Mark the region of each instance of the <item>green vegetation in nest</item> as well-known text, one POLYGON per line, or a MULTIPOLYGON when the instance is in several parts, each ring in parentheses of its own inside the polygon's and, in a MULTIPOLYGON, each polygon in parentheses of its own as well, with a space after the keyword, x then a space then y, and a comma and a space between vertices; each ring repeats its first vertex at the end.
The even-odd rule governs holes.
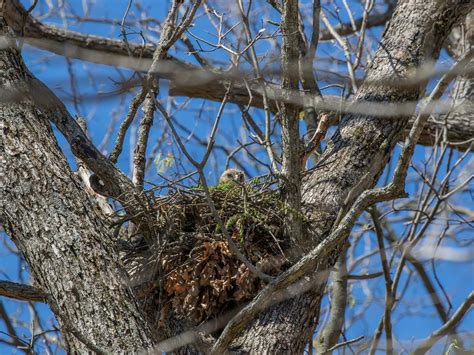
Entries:
MULTIPOLYGON (((154 214, 153 218, 143 216, 140 225, 144 226, 156 236, 156 259, 159 265, 155 283, 162 286, 150 289, 145 298, 161 297, 165 299, 160 318, 165 317, 171 309, 176 316, 193 320, 197 323, 215 316, 241 302, 252 299, 264 285, 230 250, 229 246, 215 220, 203 190, 197 188, 175 190, 167 195, 151 198, 151 210, 154 214)), ((284 207, 277 191, 262 187, 255 182, 242 185, 232 182, 226 182, 210 188, 209 191, 217 211, 227 231, 247 259, 267 274, 276 276, 290 265, 284 252, 292 245, 285 233, 285 214, 289 212, 284 207)))

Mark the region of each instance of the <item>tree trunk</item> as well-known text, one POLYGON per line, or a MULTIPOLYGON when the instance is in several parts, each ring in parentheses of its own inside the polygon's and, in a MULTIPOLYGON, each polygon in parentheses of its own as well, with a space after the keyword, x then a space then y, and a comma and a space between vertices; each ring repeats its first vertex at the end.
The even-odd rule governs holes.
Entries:
MULTIPOLYGON (((67 161, 60 151, 48 122, 48 109, 36 103, 27 87, 32 78, 24 66, 16 50, 0 45, 0 89, 22 93, 15 101, 0 101, 1 152, 3 181, 0 214, 6 222, 7 230, 25 257, 38 284, 48 295, 48 300, 61 323, 71 351, 102 350, 110 352, 136 351, 151 347, 151 333, 132 294, 124 282, 125 276, 113 246, 111 235, 92 202, 67 166, 67 161)), ((338 213, 363 190, 374 186, 389 157, 395 143, 408 122, 408 117, 379 118, 365 115, 346 115, 331 140, 317 167, 306 177, 303 189, 303 201, 309 214, 313 219, 314 245, 325 238, 332 227, 338 213)), ((366 81, 357 94, 357 100, 395 103, 418 99, 425 85, 397 87, 390 84, 407 76, 408 71, 437 57, 442 43, 453 25, 471 6, 468 1, 423 1, 405 0, 399 2, 391 22, 387 25, 380 48, 368 70, 366 81), (384 83, 375 88, 373 82, 384 83)), ((318 316, 324 285, 320 285, 315 290, 274 306, 253 323, 235 343, 235 349, 256 353, 301 353, 312 334, 318 316)), ((320 271, 331 264, 339 254, 335 251, 330 260, 321 260, 320 271)))
MULTIPOLYGON (((474 63, 471 61, 465 69, 465 74, 459 75, 454 84, 450 93, 450 97, 453 101, 453 111, 447 115, 430 119, 427 124, 424 134, 420 137, 420 144, 433 145, 437 139, 445 142, 461 149, 472 149, 473 145, 474 129, 474 82, 473 78, 474 68, 474 63)), ((465 52, 471 49, 474 44, 474 11, 471 11, 466 17, 465 21, 451 32, 447 42, 447 49, 455 60, 459 60, 465 52)))
MULTIPOLYGON (((12 94, 0 99, 0 145, 2 186, 0 212, 7 231, 27 261, 35 281, 46 294, 48 302, 59 320, 70 352, 105 351, 113 353, 121 351, 136 351, 150 348, 152 344, 151 333, 126 282, 126 277, 114 248, 111 232, 99 216, 98 206, 88 197, 81 182, 68 168, 68 164, 57 143, 48 121, 48 109, 35 102, 30 88, 33 78, 24 65, 20 56, 13 43, 3 37, 0 41, 0 91, 12 94)), ((0 33, 3 24, 0 17, 0 33)))
MULTIPOLYGON (((325 238, 329 233, 340 210, 355 200, 362 191, 373 187, 389 159, 393 148, 408 122, 408 116, 402 116, 387 118, 356 114, 349 114, 344 116, 338 129, 331 139, 317 166, 305 179, 303 187, 303 202, 313 221, 314 245, 325 238)), ((429 63, 437 58, 444 40, 455 23, 467 13, 472 6, 468 1, 420 1, 406 0, 399 1, 391 20, 386 26, 380 46, 367 70, 366 79, 356 95, 356 101, 399 103, 417 100, 423 93, 426 83, 420 83, 416 85, 395 85, 409 76, 409 71, 429 63)), ((253 323, 242 336, 235 341, 235 348, 243 351, 255 353, 278 353, 282 352, 301 353, 311 336, 312 327, 308 325, 308 320, 317 319, 319 310, 319 302, 323 293, 320 289, 274 306, 253 323), (274 335, 273 341, 267 342, 264 338, 274 335)), ((322 260, 319 271, 334 263, 338 255, 338 251, 334 251, 330 260, 322 260)))

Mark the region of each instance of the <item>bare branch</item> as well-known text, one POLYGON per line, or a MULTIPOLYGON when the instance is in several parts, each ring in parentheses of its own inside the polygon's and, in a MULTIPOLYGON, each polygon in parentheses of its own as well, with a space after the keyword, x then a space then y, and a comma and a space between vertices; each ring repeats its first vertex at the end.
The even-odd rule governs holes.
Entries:
POLYGON ((364 336, 360 336, 358 337, 353 339, 337 344, 328 350, 330 352, 331 352, 339 348, 343 347, 347 345, 352 344, 361 340, 365 337, 364 336))
POLYGON ((46 302, 46 295, 41 291, 35 287, 28 285, 7 281, 0 281, 0 296, 2 296, 22 301, 42 302, 46 302))
POLYGON ((324 354, 330 352, 337 343, 343 329, 345 321, 345 314, 347 302, 347 294, 348 276, 346 259, 347 257, 347 252, 345 249, 340 255, 335 265, 336 271, 332 273, 331 301, 331 305, 329 317, 327 324, 320 330, 315 342, 315 347, 318 354, 324 354))
MULTIPOLYGON (((316 247, 288 270, 279 276, 264 289, 260 293, 250 304, 245 307, 229 322, 212 349, 211 354, 218 354, 224 352, 229 346, 236 334, 240 333, 253 318, 271 304, 272 295, 277 291, 286 287, 294 282, 299 278, 316 268, 318 261, 323 260, 350 232, 357 219, 365 209, 377 202, 386 201, 405 196, 405 182, 407 170, 418 138, 429 115, 434 108, 431 100, 435 100, 441 96, 449 82, 453 77, 452 72, 448 72, 439 82, 431 94, 427 104, 418 116, 411 130, 396 167, 393 180, 388 186, 365 191, 361 193, 347 213, 342 218, 330 235, 326 238, 316 247)), ((464 60, 455 64, 453 70, 460 66, 467 64, 470 53, 464 60)))
MULTIPOLYGON (((308 249, 307 241, 302 230, 301 211, 301 180, 300 171, 301 167, 300 144, 298 108, 289 103, 283 103, 281 113, 281 134, 282 156, 282 166, 281 173, 284 178, 281 181, 281 187, 285 203, 288 204, 290 211, 286 221, 289 235, 295 246, 295 251, 299 251, 299 253, 308 249)), ((295 45, 299 39, 299 9, 297 0, 288 0, 283 3, 281 19, 282 45, 281 55, 282 77, 282 82, 281 86, 283 90, 297 90, 298 86, 297 67, 299 55, 298 47, 295 45)))
POLYGON ((424 354, 439 340, 444 336, 448 334, 455 329, 459 322, 463 319, 464 315, 468 312, 472 304, 474 304, 474 292, 471 292, 463 303, 459 307, 450 319, 441 327, 434 332, 417 347, 413 353, 415 355, 420 355, 424 354))
POLYGON ((393 304, 392 291, 392 281, 390 273, 390 268, 385 250, 384 240, 382 227, 379 222, 380 217, 375 209, 370 209, 369 211, 372 217, 373 222, 375 227, 375 231, 377 239, 382 267, 385 281, 386 294, 385 303, 385 307, 383 321, 385 329, 386 339, 386 348, 387 354, 393 354, 392 324, 391 315, 393 304))
POLYGON ((134 117, 135 117, 139 107, 143 102, 146 95, 146 91, 142 88, 139 93, 134 96, 130 104, 129 110, 126 117, 120 126, 117 136, 116 140, 115 145, 109 157, 110 161, 115 164, 117 161, 118 157, 121 153, 123 148, 123 144, 125 137, 127 131, 133 121, 134 117))

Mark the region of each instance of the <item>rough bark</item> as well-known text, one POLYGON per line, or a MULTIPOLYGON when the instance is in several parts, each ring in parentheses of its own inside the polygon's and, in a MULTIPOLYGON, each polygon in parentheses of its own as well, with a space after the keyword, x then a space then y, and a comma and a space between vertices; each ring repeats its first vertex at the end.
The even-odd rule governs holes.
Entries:
MULTIPOLYGON (((329 233, 340 210, 349 204, 364 190, 375 186, 377 180, 389 158, 393 148, 408 122, 408 117, 379 118, 371 116, 348 114, 342 118, 340 126, 331 139, 317 166, 305 179, 303 187, 303 201, 313 219, 314 245, 329 233)), ((365 101, 394 103, 417 100, 423 92, 426 83, 410 86, 397 86, 396 82, 406 78, 410 70, 421 66, 438 57, 441 46, 454 24, 468 12, 472 6, 466 1, 414 1, 407 0, 399 2, 392 18, 385 29, 380 46, 367 70, 366 79, 368 83, 383 83, 378 86, 363 84, 356 95, 356 101, 365 101)), ((282 352, 301 353, 308 339, 311 327, 307 327, 307 320, 318 315, 321 292, 302 295, 298 298, 273 307, 253 323, 244 336, 236 340, 235 344, 240 350, 247 351, 261 350, 264 344, 266 353, 278 353, 282 352), (278 330, 278 341, 267 345, 262 334, 274 334, 278 330), (292 318, 293 314, 298 314, 300 304, 307 304, 304 318, 292 318), (281 325, 291 319, 291 326, 285 327, 281 325)), ((337 259, 337 250, 329 260, 321 260, 321 269, 337 259)))
POLYGON ((0 212, 7 231, 27 261, 35 281, 46 294, 49 303, 59 320, 71 352, 80 352, 104 350, 108 352, 147 350, 152 344, 151 333, 126 282, 126 277, 114 248, 111 232, 101 219, 98 208, 84 190, 82 183, 68 168, 68 164, 57 143, 49 123, 48 110, 36 103, 30 90, 32 77, 24 65, 18 51, 4 37, 0 46, 0 88, 23 93, 14 101, 0 102, 0 152, 3 160, 0 165, 2 181, 0 212))
MULTIPOLYGON (((430 136, 426 138, 426 143, 433 143, 443 130, 447 130, 444 137, 447 142, 453 141, 457 146, 469 146, 471 149, 474 141, 474 62, 472 61, 466 68, 464 74, 459 76, 451 89, 450 96, 453 101, 453 105, 454 112, 429 121, 429 128, 430 136)), ((448 39, 448 47, 451 54, 455 60, 459 60, 465 52, 473 48, 474 44, 474 11, 471 11, 466 17, 465 21, 461 25, 454 29, 448 39)))
MULTIPOLYGON (((18 102, 1 103, 2 147, 8 169, 3 177, 6 182, 0 213, 5 219, 10 233, 32 267, 32 271, 40 286, 49 293, 50 302, 58 307, 59 318, 73 323, 83 334, 87 340, 110 351, 141 349, 150 345, 149 331, 122 279, 121 269, 114 252, 109 232, 94 211, 94 207, 78 182, 67 168, 67 162, 58 148, 44 111, 27 96, 18 102)), ((318 165, 305 180, 303 200, 314 219, 314 244, 324 238, 330 230, 338 212, 362 190, 373 186, 401 132, 407 124, 407 118, 395 117, 390 120, 358 115, 346 115, 318 165)), ((368 75, 369 81, 404 77, 409 69, 437 57, 440 45, 454 22, 465 12, 469 5, 464 1, 407 1, 400 1, 393 19, 385 31, 381 47, 369 69, 368 75)), ((312 326, 318 315, 323 286, 319 286, 316 290, 275 306, 259 318, 235 343, 236 349, 258 353, 301 352, 312 333, 312 326)), ((418 99, 424 86, 398 88, 388 85, 376 88, 362 85, 356 100, 395 102, 418 99)), ((2 46, 0 68, 2 88, 10 88, 13 84, 28 82, 29 75, 15 52, 2 46)), ((72 345, 81 351, 87 347, 72 339, 72 345)), ((322 261, 321 269, 327 265, 328 261, 322 261)))
POLYGON ((276 305, 259 317, 257 321, 242 334, 234 343, 230 350, 236 351, 241 353, 262 354, 301 354, 306 344, 311 341, 312 336, 319 314, 321 297, 318 296, 324 292, 325 283, 319 286, 310 293, 297 296, 287 301, 282 302, 276 305))
MULTIPOLYGON (((420 138, 420 143, 426 145, 432 145, 437 142, 444 141, 461 149, 472 149, 474 138, 474 81, 473 77, 474 69, 474 63, 472 62, 466 67, 465 74, 459 76, 452 87, 450 94, 454 111, 447 115, 443 115, 435 118, 430 118, 424 133, 420 138)), ((465 52, 474 46, 474 11, 471 11, 466 17, 465 22, 453 29, 447 41, 445 47, 455 60, 459 60, 465 52)))
POLYGON ((40 302, 44 302, 47 298, 45 294, 33 286, 7 281, 0 281, 0 295, 13 299, 25 301, 40 302))
MULTIPOLYGON (((302 220, 300 215, 301 207, 300 146, 300 142, 298 109, 294 104, 284 103, 281 110, 281 129, 282 163, 281 173, 284 177, 281 181, 281 186, 283 193, 284 201, 289 208, 289 213, 286 221, 288 234, 295 244, 295 248, 303 251, 305 242, 302 230, 302 220)), ((298 0, 288 0, 283 3, 281 20, 282 42, 281 56, 282 76, 282 89, 292 92, 298 89, 298 71, 299 47, 295 44, 299 43, 298 19, 299 13, 298 4, 298 0)))

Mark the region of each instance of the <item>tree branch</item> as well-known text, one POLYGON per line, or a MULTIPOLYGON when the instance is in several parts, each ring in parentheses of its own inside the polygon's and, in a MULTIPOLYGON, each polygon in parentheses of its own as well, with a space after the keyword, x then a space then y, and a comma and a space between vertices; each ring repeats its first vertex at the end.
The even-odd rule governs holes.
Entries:
MULTIPOLYGON (((366 19, 366 28, 369 28, 383 25, 389 20, 393 13, 395 7, 396 1, 390 0, 387 5, 388 6, 386 11, 382 13, 373 14, 366 19)), ((342 23, 334 28, 338 35, 343 36, 348 36, 354 34, 362 25, 364 21, 364 17, 354 20, 355 27, 350 23, 342 23)), ((322 29, 319 33, 319 41, 329 41, 333 39, 333 36, 328 29, 322 29)), ((275 0, 267 0, 268 3, 277 11, 281 13, 282 11, 282 5, 275 0)))
POLYGON ((344 249, 335 265, 336 271, 332 273, 332 280, 330 311, 329 318, 323 329, 320 330, 315 342, 316 343, 315 347, 318 354, 325 354, 331 351, 334 346, 336 346, 345 322, 345 314, 347 302, 347 298, 348 274, 346 261, 347 255, 347 250, 345 247, 344 249))
MULTIPOLYGON (((280 185, 283 195, 284 202, 288 205, 289 211, 285 221, 288 234, 297 252, 293 257, 295 259, 304 251, 308 250, 307 240, 302 230, 301 207, 301 178, 300 174, 301 164, 298 108, 294 105, 290 103, 283 103, 281 113, 281 130, 282 164, 281 173, 283 177, 280 185)), ((299 52, 297 43, 299 42, 299 15, 298 0, 288 0, 283 3, 281 18, 282 45, 281 54, 282 78, 281 86, 284 91, 294 91, 298 89, 298 68, 299 52)))
MULTIPOLYGON (((363 156, 367 157, 370 144, 376 144, 376 149, 373 153, 371 164, 362 169, 358 165, 357 169, 362 176, 354 177, 354 170, 343 166, 348 159, 355 159, 354 152, 349 153, 343 148, 336 149, 330 145, 325 152, 323 159, 329 155, 337 168, 327 171, 329 168, 325 166, 322 175, 320 170, 314 170, 315 181, 308 180, 305 187, 308 195, 304 196, 307 203, 321 204, 321 194, 315 194, 318 190, 314 186, 322 183, 318 180, 334 179, 340 183, 335 186, 321 185, 327 189, 332 188, 332 193, 324 191, 333 201, 337 195, 346 202, 327 203, 323 206, 326 211, 332 208, 337 208, 339 212, 335 220, 326 222, 331 230, 331 221, 334 227, 331 232, 320 237, 320 243, 298 262, 268 285, 245 307, 229 322, 212 349, 211 353, 218 354, 226 351, 236 335, 242 331, 257 315, 272 304, 272 297, 274 293, 290 285, 301 277, 317 270, 321 261, 329 259, 331 254, 350 232, 359 215, 369 206, 377 202, 385 201, 406 196, 405 187, 406 174, 418 139, 428 118, 434 107, 434 103, 441 95, 458 67, 466 64, 465 59, 444 76, 432 92, 427 103, 422 109, 410 131, 396 167, 392 181, 387 187, 365 190, 376 184, 375 176, 379 175, 395 141, 396 135, 404 126, 404 122, 400 119, 387 128, 386 122, 365 117, 366 123, 375 126, 371 129, 374 134, 380 134, 379 130, 392 129, 387 138, 382 140, 385 152, 381 152, 381 145, 372 139, 367 143, 363 132, 359 137, 353 137, 349 145, 364 144, 363 156), (340 171, 351 175, 351 184, 341 192, 340 185, 344 181, 340 171), (344 212, 352 205, 349 211, 344 212)), ((424 17, 419 26, 432 28, 432 23, 437 19, 444 22, 445 27, 439 27, 439 37, 447 36, 450 26, 469 9, 469 5, 460 1, 448 4, 440 1, 431 5, 432 16, 424 17), (447 9, 454 6, 457 11, 455 16, 449 15, 447 9)), ((386 42, 379 50, 374 59, 379 65, 369 69, 368 77, 373 80, 377 77, 380 79, 389 78, 394 75, 392 66, 384 67, 379 64, 386 59, 386 42)), ((401 9, 395 21, 399 25, 406 24, 406 15, 414 16, 417 10, 427 11, 424 5, 402 1, 399 5, 401 9)), ((405 35, 400 43, 393 41, 392 33, 386 31, 382 42, 391 41, 390 45, 396 45, 392 50, 407 51, 406 45, 411 42, 411 36, 419 34, 419 27, 412 26, 409 36, 405 35)), ((388 87, 384 94, 389 96, 391 100, 400 101, 398 90, 403 91, 404 98, 419 98, 421 85, 408 89, 388 87)), ((364 116, 355 117, 347 116, 343 125, 332 140, 343 139, 340 137, 350 131, 350 125, 364 120, 364 116)), ((380 88, 367 86, 362 88, 358 94, 359 100, 370 100, 380 88)), ((440 49, 440 45, 431 48, 431 53, 425 52, 416 60, 428 60, 432 56, 436 56, 440 49)), ((396 23, 390 31, 398 31, 396 23)), ((409 67, 402 67, 405 72, 409 67)))
POLYGON ((420 355, 424 354, 439 340, 444 336, 447 335, 454 330, 467 312, 474 303, 474 292, 471 292, 467 298, 460 306, 449 320, 441 327, 434 332, 417 347, 413 353, 415 355, 420 355))
MULTIPOLYGON (((108 65, 127 67, 144 72, 149 70, 156 46, 151 44, 142 45, 129 43, 129 47, 133 58, 128 57, 127 49, 123 45, 123 41, 60 29, 52 25, 45 25, 38 21, 28 14, 18 0, 5 0, 5 6, 4 15, 11 28, 19 35, 23 32, 25 42, 35 47, 47 50, 60 55, 108 65)), ((174 96, 184 96, 194 98, 201 98, 221 102, 224 96, 230 80, 240 78, 237 72, 234 78, 215 69, 205 70, 194 65, 180 61, 167 55, 167 60, 162 60, 156 74, 160 77, 170 80, 169 95, 174 96), (195 78, 191 84, 189 77, 195 78)), ((449 144, 453 144, 460 149, 470 149, 471 145, 470 139, 474 134, 474 126, 471 120, 466 120, 460 115, 451 115, 447 121, 447 137, 449 144)), ((264 108, 263 97, 261 90, 261 85, 250 85, 250 94, 248 86, 238 80, 234 80, 233 90, 227 101, 245 106, 249 105, 258 108, 264 108)), ((430 121, 420 138, 419 143, 425 145, 436 145, 435 132, 445 127, 444 122, 430 121)), ((369 16, 368 24, 374 24, 378 21, 371 22, 371 18, 386 21, 392 14, 392 9, 382 16, 378 14, 369 16)), ((266 83, 269 99, 279 92, 278 84, 266 83)), ((341 35, 352 33, 353 29, 349 23, 340 28, 334 28, 341 35)), ((273 112, 277 112, 277 108, 270 99, 269 107, 273 112)), ((321 35, 320 40, 330 39, 330 33, 321 35)), ((304 105, 296 103, 300 110, 304 109, 304 105)), ((331 125, 337 124, 336 120, 331 120, 331 125)), ((358 18, 356 25, 363 20, 358 18)), ((278 93, 277 97, 281 99, 282 95, 278 93)))
POLYGON ((2 296, 22 301, 42 302, 46 302, 46 295, 41 291, 33 286, 18 283, 7 281, 0 281, 0 296, 2 296))
POLYGON ((392 325, 391 314, 394 301, 392 295, 393 290, 392 289, 393 284, 390 273, 390 267, 386 253, 385 248, 382 228, 379 222, 380 214, 379 216, 376 209, 369 209, 373 222, 378 244, 380 257, 385 281, 386 294, 385 297, 385 305, 383 321, 385 330, 386 340, 386 350, 387 354, 393 354, 393 348, 392 325))

